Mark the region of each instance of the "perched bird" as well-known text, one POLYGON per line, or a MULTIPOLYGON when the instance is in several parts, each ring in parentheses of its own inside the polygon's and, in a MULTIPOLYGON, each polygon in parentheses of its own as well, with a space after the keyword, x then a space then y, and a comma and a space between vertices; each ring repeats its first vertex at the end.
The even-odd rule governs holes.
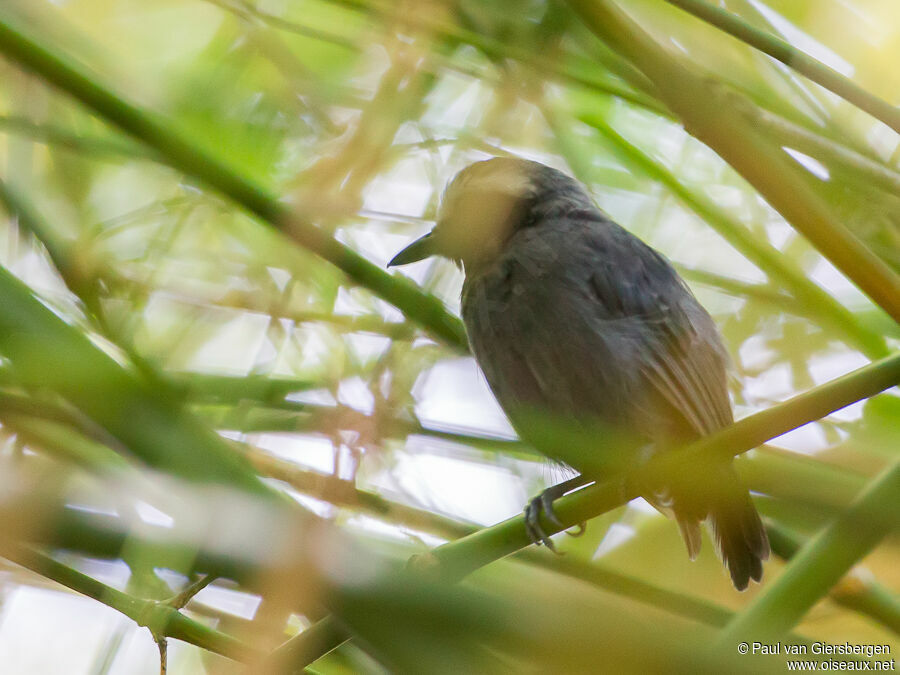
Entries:
MULTIPOLYGON (((463 265, 462 314, 473 353, 497 399, 519 435, 551 458, 579 471, 583 478, 548 490, 525 509, 533 541, 553 547, 537 521, 541 509, 553 520, 552 500, 574 487, 640 463, 654 452, 682 444, 732 423, 733 417, 726 386, 727 355, 716 325, 667 260, 598 209, 581 185, 565 174, 536 162, 507 158, 495 158, 470 165, 455 177, 445 191, 435 229, 400 252, 388 265, 406 264, 437 253, 463 265), (576 443, 562 430, 579 432, 594 443, 576 443)), ((728 458, 693 470, 693 476, 667 478, 664 485, 641 487, 650 502, 676 519, 692 560, 700 550, 700 521, 710 518, 718 549, 737 589, 745 590, 751 578, 759 582, 770 547, 760 517, 728 458)))

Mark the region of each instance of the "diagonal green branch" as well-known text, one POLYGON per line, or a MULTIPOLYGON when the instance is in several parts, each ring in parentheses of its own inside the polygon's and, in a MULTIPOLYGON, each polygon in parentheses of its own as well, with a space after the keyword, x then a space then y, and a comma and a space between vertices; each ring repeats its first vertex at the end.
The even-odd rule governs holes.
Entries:
POLYGON ((417 322, 446 343, 461 349, 467 349, 467 341, 460 320, 449 314, 438 299, 423 292, 403 277, 390 275, 319 228, 299 217, 266 189, 219 158, 193 143, 169 122, 129 102, 112 92, 84 69, 71 62, 17 24, 11 17, 0 15, 0 51, 9 58, 75 98, 111 123, 147 145, 172 167, 199 180, 267 223, 285 232, 301 245, 339 268, 355 283, 367 288, 404 311, 409 318, 417 322))
POLYGON ((287 640, 267 655, 250 665, 247 675, 267 675, 271 673, 297 673, 335 649, 351 638, 347 630, 342 626, 333 615, 328 615, 313 624, 295 636, 287 640))
POLYGON ((882 358, 889 352, 883 336, 860 325, 852 313, 808 277, 792 262, 773 246, 753 235, 741 224, 707 197, 689 188, 665 167, 621 136, 600 115, 582 115, 581 120, 595 129, 632 165, 663 185, 685 205, 700 217, 732 246, 765 273, 778 285, 792 294, 806 311, 829 325, 871 358, 882 358))
POLYGON ((186 616, 172 606, 154 600, 138 598, 113 588, 34 549, 22 545, 6 544, 2 550, 2 556, 42 576, 52 580, 76 592, 87 596, 118 611, 142 626, 146 626, 155 635, 177 639, 237 661, 250 661, 258 656, 257 650, 231 636, 209 627, 186 616))
POLYGON ((64 321, 41 302, 27 286, 0 266, 0 353, 9 359, 16 378, 23 386, 52 391, 68 400, 148 464, 189 479, 233 485, 255 494, 275 497, 277 493, 262 482, 245 459, 228 447, 225 441, 183 409, 166 386, 125 368, 91 341, 85 333, 64 321))
POLYGON ((0 131, 10 134, 23 135, 41 143, 50 144, 76 151, 105 156, 148 159, 148 151, 144 148, 135 144, 108 137, 87 136, 67 129, 49 124, 37 123, 25 117, 1 115, 0 120, 0 131))
POLYGON ((777 60, 873 116, 900 134, 900 108, 893 106, 862 88, 846 77, 773 35, 749 24, 736 15, 702 0, 665 0, 777 60))
MULTIPOLYGON (((654 466, 667 474, 673 467, 712 454, 736 454, 756 445, 765 438, 778 435, 807 421, 819 418, 858 399, 870 396, 897 383, 900 378, 900 354, 856 371, 768 410, 745 419, 704 442, 667 456, 659 456, 637 474, 649 474, 654 466)), ((438 548, 427 557, 423 566, 430 574, 436 570, 428 561, 437 562, 440 577, 456 579, 483 565, 530 544, 520 517, 438 548), (455 569, 447 569, 456 559, 455 569)), ((588 489, 560 500, 557 504, 557 512, 567 527, 595 515, 602 510, 615 507, 635 493, 627 481, 611 487, 607 484, 588 489)), ((112 535, 98 540, 72 520, 65 527, 57 529, 52 540, 54 545, 81 550, 91 540, 91 553, 103 555, 117 555, 123 541, 120 535, 112 535)), ((219 558, 207 560, 203 555, 195 555, 193 561, 209 568, 204 570, 245 579, 250 571, 241 571, 219 558)), ((21 512, 21 507, 11 506, 10 514, 21 512)), ((546 523, 547 531, 556 531, 546 523)))
MULTIPOLYGON (((546 555, 543 551, 527 548, 513 554, 517 559, 580 579, 603 589, 695 621, 722 628, 734 617, 733 613, 711 602, 654 585, 644 580, 605 567, 598 563, 587 564, 577 560, 546 555)), ((310 629, 287 641, 261 662, 269 667, 258 672, 274 671, 272 665, 289 663, 298 669, 309 665, 350 638, 349 634, 338 625, 332 617, 325 617, 310 629)), ((873 580, 861 581, 848 577, 831 590, 830 596, 835 602, 881 623, 890 629, 897 630, 900 612, 896 598, 885 588, 873 580)), ((767 529, 774 553, 786 561, 795 556, 800 546, 796 538, 782 528, 772 523, 767 523, 767 529)), ((807 468, 821 471, 826 467, 815 464, 807 468)), ((426 573, 434 573, 427 563, 422 566, 426 573)), ((803 640, 795 636, 790 636, 793 642, 803 640)))
MULTIPOLYGON (((286 482, 299 491, 336 505, 367 513, 414 530, 421 530, 449 539, 462 537, 476 530, 472 525, 431 512, 389 500, 376 493, 356 488, 352 483, 330 475, 299 467, 247 446, 245 450, 260 473, 286 482)), ((796 500, 831 510, 845 508, 865 484, 865 476, 836 468, 805 456, 763 447, 751 458, 745 459, 739 466, 741 476, 751 488, 780 499, 796 500)), ((4 422, 38 446, 81 464, 100 475, 127 468, 122 459, 108 448, 81 436, 71 427, 30 417, 28 409, 14 403, 12 411, 4 410, 10 400, 0 396, 0 410, 4 422)), ((528 549, 521 553, 527 561, 590 580, 609 590, 662 607, 696 620, 724 625, 728 617, 714 623, 715 612, 708 611, 689 598, 655 587, 640 579, 621 575, 611 570, 595 570, 596 566, 559 568, 557 558, 528 549)), ((833 599, 890 627, 896 627, 900 618, 897 605, 884 590, 870 580, 855 580, 832 590, 833 599)), ((786 532, 770 524, 769 529, 774 551, 785 560, 792 557, 801 545, 786 532)), ((117 472, 111 480, 122 480, 117 472)))
POLYGON ((58 241, 57 237, 48 228, 47 223, 34 212, 31 207, 14 188, 5 181, 0 180, 0 202, 9 215, 17 218, 19 226, 33 236, 45 247, 52 262, 70 288, 77 288, 78 284, 74 282, 73 274, 75 270, 70 249, 58 241))
POLYGON ((834 216, 827 205, 812 189, 786 153, 762 134, 750 121, 743 108, 753 108, 745 99, 722 85, 695 74, 675 52, 665 49, 610 0, 568 0, 573 9, 598 37, 631 60, 655 85, 661 98, 683 121, 688 131, 715 151, 757 189, 760 193, 788 222, 805 236, 823 255, 896 320, 900 322, 900 276, 870 250, 834 216))
POLYGON ((808 542, 791 561, 779 577, 728 623, 718 638, 718 644, 725 649, 732 649, 738 641, 761 640, 779 635, 791 629, 802 617, 852 566, 873 549, 884 536, 900 524, 900 460, 894 460, 864 491, 850 507, 808 542))
MULTIPOLYGON (((874 395, 900 383, 900 353, 883 359, 742 420, 685 448, 655 456, 644 466, 618 479, 598 484, 566 496, 555 502, 554 507, 561 526, 542 520, 543 531, 552 534, 570 528, 626 503, 640 494, 636 486, 647 481, 651 484, 711 458, 740 454, 800 426, 823 417, 852 403, 874 395)), ((433 567, 443 578, 455 580, 464 577, 476 569, 531 544, 522 516, 518 516, 439 547, 424 557, 424 564, 433 567)))
POLYGON ((854 149, 812 132, 801 126, 761 108, 751 108, 747 106, 743 111, 746 118, 752 123, 765 128, 768 135, 782 144, 823 160, 827 164, 832 163, 845 167, 889 194, 900 194, 900 174, 895 169, 878 162, 854 149))
MULTIPOLYGON (((900 636, 900 598, 890 589, 877 582, 870 574, 863 570, 856 574, 852 570, 830 589, 829 598, 838 604, 876 621, 900 636)), ((784 560, 794 559, 804 542, 786 530, 769 526, 768 530, 772 551, 784 560)))

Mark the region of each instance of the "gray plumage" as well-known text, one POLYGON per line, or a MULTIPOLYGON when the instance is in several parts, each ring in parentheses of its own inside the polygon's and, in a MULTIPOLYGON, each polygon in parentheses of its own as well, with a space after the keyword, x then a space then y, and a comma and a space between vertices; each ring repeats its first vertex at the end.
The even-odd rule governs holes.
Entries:
MULTIPOLYGON (((671 266, 662 256, 608 218, 576 181, 549 167, 523 160, 493 159, 470 166, 456 177, 447 190, 438 224, 428 241, 433 251, 461 261, 466 273, 462 296, 462 314, 474 354, 499 402, 522 438, 529 441, 546 415, 574 427, 622 432, 628 440, 604 451, 604 438, 597 438, 597 452, 587 453, 563 440, 537 444, 551 457, 596 480, 637 460, 641 453, 706 435, 733 422, 726 385, 727 355, 715 324, 671 266)), ((704 476, 676 477, 646 495, 651 502, 676 517, 692 559, 700 549, 699 521, 710 515, 718 547, 738 590, 746 587, 750 578, 759 580, 769 550, 764 528, 746 490, 727 461, 703 469, 704 476)))

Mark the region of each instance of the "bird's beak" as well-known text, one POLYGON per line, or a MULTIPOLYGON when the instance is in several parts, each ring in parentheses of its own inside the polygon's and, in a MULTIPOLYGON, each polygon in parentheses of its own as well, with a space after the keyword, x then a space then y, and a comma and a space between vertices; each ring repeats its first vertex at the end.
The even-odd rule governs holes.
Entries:
POLYGON ((436 253, 434 243, 433 233, 429 232, 415 241, 395 255, 392 260, 388 263, 388 267, 407 264, 421 260, 436 253))

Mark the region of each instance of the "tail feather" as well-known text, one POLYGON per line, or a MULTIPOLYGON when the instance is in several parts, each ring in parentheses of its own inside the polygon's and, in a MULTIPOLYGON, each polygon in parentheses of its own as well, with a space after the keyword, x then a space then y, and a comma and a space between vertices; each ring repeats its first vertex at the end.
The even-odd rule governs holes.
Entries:
POLYGON ((686 517, 679 514, 675 514, 676 521, 679 527, 681 535, 685 543, 690 560, 695 560, 701 550, 702 542, 700 527, 700 520, 693 517, 686 517))
POLYGON ((687 484, 672 485, 669 512, 674 513, 691 559, 695 559, 701 545, 699 524, 707 515, 711 522, 717 550, 729 572, 736 590, 746 590, 750 580, 760 581, 762 577, 762 562, 768 558, 770 549, 767 534, 748 492, 730 465, 723 465, 714 469, 708 479, 687 484))
POLYGON ((760 581, 762 577, 762 561, 768 558, 770 549, 765 529, 745 487, 741 485, 733 471, 729 469, 731 485, 720 491, 718 497, 710 509, 710 514, 717 548, 731 576, 734 585, 739 591, 747 588, 750 579, 760 581))

